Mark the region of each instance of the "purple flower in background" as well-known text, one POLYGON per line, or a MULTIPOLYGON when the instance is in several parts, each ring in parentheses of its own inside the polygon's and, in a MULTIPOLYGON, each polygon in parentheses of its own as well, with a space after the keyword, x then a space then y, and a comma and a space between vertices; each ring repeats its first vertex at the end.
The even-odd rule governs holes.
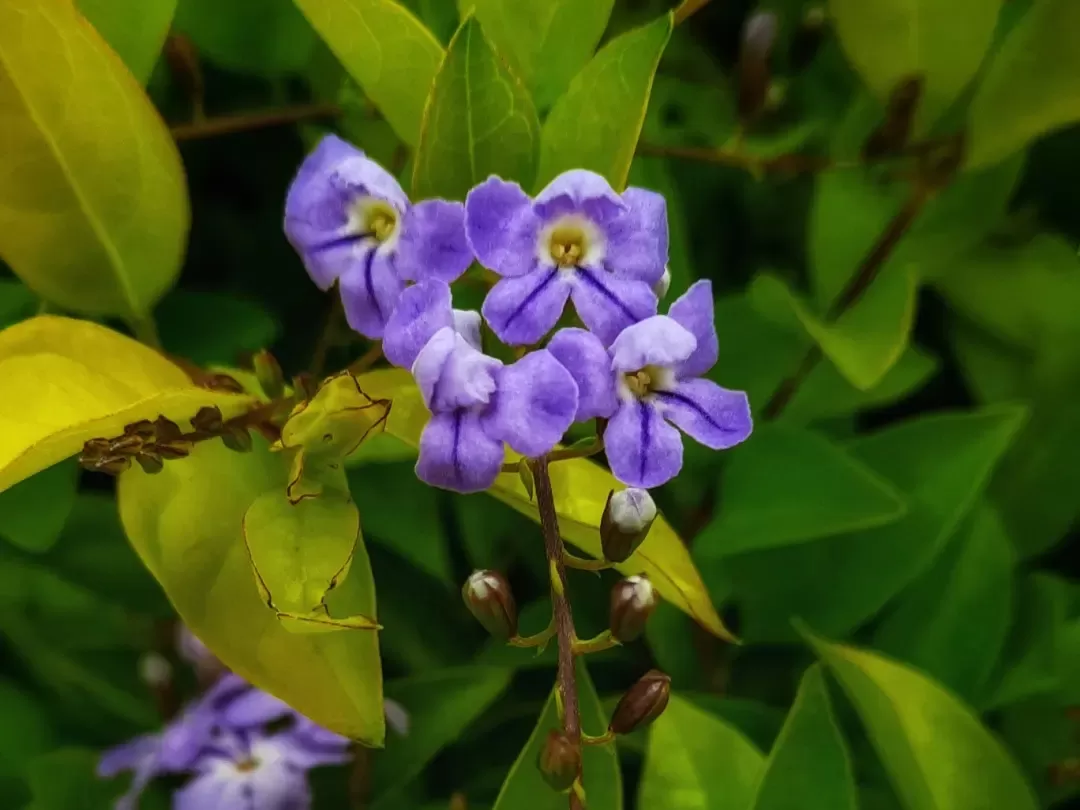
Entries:
POLYGON ((432 417, 421 435, 419 458, 415 469, 419 478, 432 485, 461 492, 484 491, 494 483, 504 459, 504 442, 524 456, 535 457, 551 450, 572 423, 578 406, 577 387, 571 374, 546 350, 534 352, 508 366, 483 354, 452 326, 444 326, 430 338, 416 356, 411 370, 432 417))
POLYGON ((464 233, 464 210, 462 204, 443 200, 428 200, 412 205, 396 179, 362 152, 336 136, 326 136, 303 163, 287 195, 284 226, 287 237, 303 259, 307 271, 320 289, 326 290, 338 281, 347 320, 353 329, 371 339, 380 338, 407 282, 430 278, 452 281, 462 274, 473 259, 464 233))
POLYGON ((547 348, 576 379, 579 391, 577 421, 600 417, 608 420, 603 437, 608 461, 614 476, 631 487, 656 487, 672 479, 682 467, 682 440, 676 427, 711 449, 725 449, 744 441, 753 430, 748 400, 744 392, 727 390, 702 377, 717 361, 718 345, 714 322, 711 282, 699 281, 671 305, 668 316, 657 315, 625 328, 607 349, 594 334, 580 329, 563 329, 552 338, 547 348))
POLYGON ((607 345, 629 325, 656 314, 657 298, 654 288, 663 277, 668 257, 668 232, 665 200, 659 193, 631 187, 619 196, 601 176, 583 169, 562 173, 532 200, 518 185, 492 177, 472 190, 465 201, 467 237, 480 263, 502 276, 485 300, 481 311, 498 337, 507 344, 534 344, 555 326, 569 296, 582 322, 607 345))
POLYGON ((204 750, 193 766, 195 777, 174 794, 173 810, 233 810, 238 807, 253 810, 307 810, 311 804, 311 794, 306 771, 318 766, 341 764, 349 760, 348 740, 320 729, 321 734, 316 735, 301 727, 272 734, 260 730, 226 731, 218 735, 204 750))

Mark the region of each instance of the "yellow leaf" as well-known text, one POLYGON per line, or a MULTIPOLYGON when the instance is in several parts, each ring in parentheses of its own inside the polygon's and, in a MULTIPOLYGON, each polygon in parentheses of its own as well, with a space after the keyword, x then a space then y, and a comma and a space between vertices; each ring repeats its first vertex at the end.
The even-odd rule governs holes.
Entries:
POLYGON ((138 81, 69 0, 4 0, 0 5, 0 255, 36 294, 67 309, 88 314, 109 314, 133 318, 144 316, 173 283, 180 269, 189 223, 189 212, 182 162, 171 136, 138 81))
POLYGON ((160 474, 148 475, 136 468, 120 476, 118 491, 120 515, 129 540, 189 628, 232 670, 259 688, 277 696, 319 724, 372 746, 382 745, 384 734, 381 670, 377 634, 363 618, 376 616, 375 591, 370 564, 363 542, 356 543, 348 576, 326 596, 327 615, 275 614, 260 593, 243 538, 243 516, 259 496, 271 490, 284 491, 288 481, 289 460, 280 453, 271 453, 265 441, 256 435, 252 452, 235 454, 219 442, 199 443, 188 459, 167 462, 160 474))
MULTIPOLYGON (((655 522, 646 541, 628 560, 616 567, 625 574, 647 573, 663 598, 688 614, 708 630, 721 638, 732 639, 719 617, 685 545, 662 515, 655 522)), ((586 458, 555 462, 550 468, 561 532, 564 538, 596 558, 602 555, 599 526, 609 490, 622 487, 608 471, 586 458)), ((410 374, 404 370, 386 369, 366 373, 359 377, 360 388, 371 398, 392 400, 385 432, 413 447, 418 447, 420 434, 429 416, 410 374)), ((519 475, 513 472, 500 475, 490 494, 537 522, 539 515, 519 475)), ((508 461, 517 461, 516 455, 508 454, 508 461)))
POLYGON ((163 415, 178 423, 185 423, 203 405, 217 405, 227 420, 254 405, 254 398, 197 388, 186 373, 157 352, 108 328, 87 321, 51 316, 40 316, 20 323, 0 332, 0 373, 4 394, 0 399, 0 491, 80 451, 87 439, 120 436, 126 424, 163 415))

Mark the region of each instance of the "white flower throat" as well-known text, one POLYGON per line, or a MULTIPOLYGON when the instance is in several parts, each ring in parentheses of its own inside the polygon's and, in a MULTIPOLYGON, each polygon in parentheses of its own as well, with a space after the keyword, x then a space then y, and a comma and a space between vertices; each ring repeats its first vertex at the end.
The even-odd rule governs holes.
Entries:
POLYGON ((599 267, 605 258, 605 241, 601 232, 591 221, 579 215, 565 215, 558 218, 544 228, 541 232, 537 247, 538 258, 542 265, 553 264, 561 270, 571 274, 577 267, 599 267))
POLYGON ((656 393, 670 390, 675 384, 674 373, 671 369, 655 365, 650 365, 633 372, 621 373, 617 375, 616 385, 619 396, 625 401, 639 400, 648 402, 655 398, 656 393))

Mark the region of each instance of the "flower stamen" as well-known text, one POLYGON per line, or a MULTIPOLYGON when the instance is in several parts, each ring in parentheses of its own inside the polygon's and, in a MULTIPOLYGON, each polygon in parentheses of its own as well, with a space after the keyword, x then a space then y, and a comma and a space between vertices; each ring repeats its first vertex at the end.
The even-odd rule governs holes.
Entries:
POLYGON ((564 268, 571 268, 577 266, 585 256, 588 246, 586 234, 581 228, 573 225, 556 227, 552 232, 550 239, 550 255, 557 265, 564 268))

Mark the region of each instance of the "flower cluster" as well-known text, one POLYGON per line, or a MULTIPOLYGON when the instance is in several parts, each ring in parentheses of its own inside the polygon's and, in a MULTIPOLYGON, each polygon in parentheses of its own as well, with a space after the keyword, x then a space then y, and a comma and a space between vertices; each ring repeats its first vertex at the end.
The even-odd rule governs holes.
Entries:
MULTIPOLYGON (((184 627, 178 639, 178 653, 200 672, 217 671, 216 680, 201 696, 182 710, 162 731, 140 736, 104 753, 98 764, 98 775, 107 779, 129 770, 134 774, 129 790, 116 802, 116 810, 134 810, 145 787, 160 775, 187 775, 191 778, 173 794, 173 810, 232 810, 236 808, 256 808, 260 810, 306 810, 312 802, 306 772, 320 766, 341 764, 350 760, 350 740, 320 727, 278 699, 249 685, 245 680, 227 670, 197 638, 184 627)), ((387 722, 400 733, 407 733, 408 718, 400 706, 386 702, 387 722)))
POLYGON ((488 489, 503 467, 504 443, 527 458, 550 452, 573 422, 598 419, 613 475, 632 487, 656 487, 675 477, 682 465, 682 431, 712 449, 726 449, 748 438, 752 425, 746 394, 724 389, 704 377, 718 359, 711 284, 700 280, 660 316, 657 306, 667 287, 668 232, 664 197, 633 186, 619 195, 600 175, 584 170, 566 171, 532 199, 518 185, 493 176, 469 192, 464 204, 439 200, 411 203, 395 179, 355 148, 330 135, 305 161, 289 193, 284 228, 316 284, 326 290, 337 280, 349 323, 364 336, 381 340, 388 361, 412 371, 432 417, 422 435, 417 475, 432 485, 465 492, 488 489), (453 310, 450 285, 475 260, 500 277, 481 306, 483 320, 503 343, 534 349, 510 365, 482 353, 480 313, 453 310), (564 327, 537 349, 562 318, 568 299, 584 328, 564 327))

